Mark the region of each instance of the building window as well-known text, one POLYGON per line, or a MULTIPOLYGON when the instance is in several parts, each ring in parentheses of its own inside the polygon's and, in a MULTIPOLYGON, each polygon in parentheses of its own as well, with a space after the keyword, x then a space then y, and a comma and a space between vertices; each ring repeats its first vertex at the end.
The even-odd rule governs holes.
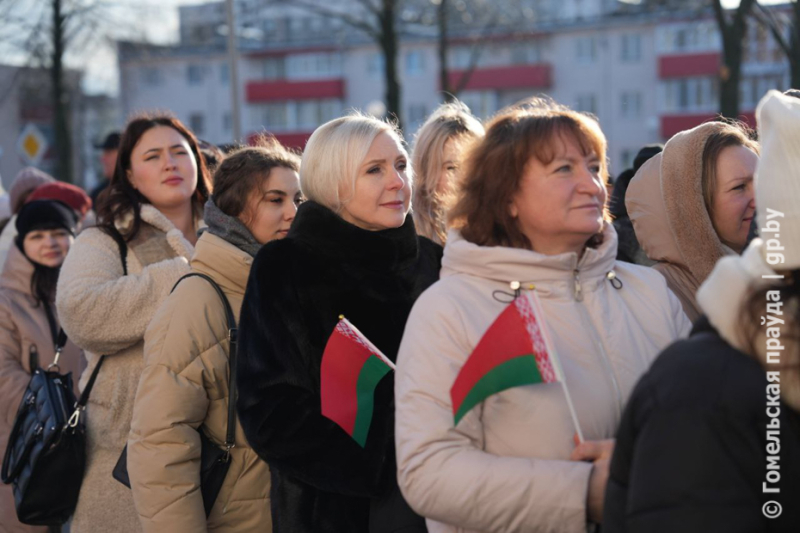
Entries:
POLYGON ((622 35, 621 46, 621 60, 624 62, 638 62, 641 58, 641 34, 626 34, 622 35))
POLYGON ((642 96, 640 92, 623 92, 621 95, 621 113, 622 118, 640 118, 642 111, 642 96))
POLYGON ((220 65, 219 73, 220 83, 224 85, 228 84, 230 80, 230 72, 228 64, 220 65))
POLYGON ((271 80, 282 79, 284 76, 284 59, 281 57, 273 57, 269 58, 265 58, 261 63, 261 71, 262 79, 271 80))
POLYGON ((414 127, 420 125, 424 122, 427 117, 428 112, 425 104, 410 104, 408 108, 408 115, 409 123, 414 127))
POLYGON ((494 114, 498 109, 498 96, 496 91, 464 91, 459 95, 459 99, 472 111, 475 116, 484 119, 494 114))
POLYGON ((145 85, 150 86, 158 86, 162 84, 163 80, 160 69, 156 67, 149 67, 142 70, 142 79, 145 85))
POLYGON ((203 81, 204 67, 201 65, 190 64, 187 68, 187 78, 189 85, 200 85, 203 81))
POLYGON ((581 64, 590 64, 595 62, 596 58, 596 39, 593 37, 581 37, 576 40, 577 61, 581 64))
POLYGON ((382 77, 384 73, 385 67, 385 56, 381 53, 374 53, 369 56, 367 70, 369 75, 373 77, 382 77))
POLYGON ((425 68, 423 52, 420 50, 413 50, 405 53, 405 70, 407 75, 412 76, 419 76, 424 74, 425 68))
POLYGON ((448 68, 460 70, 464 70, 470 67, 473 55, 471 47, 465 46, 459 46, 453 48, 450 53, 448 68))
POLYGON ((231 112, 224 112, 222 118, 223 127, 223 131, 227 133, 230 133, 232 129, 232 116, 231 112))
POLYGON ((341 77, 341 56, 337 53, 306 53, 293 55, 286 57, 286 77, 290 79, 313 79, 337 77, 341 77))
POLYGON ((202 113, 192 113, 189 118, 189 126, 192 131, 196 136, 200 136, 204 135, 204 117, 202 113))
POLYGON ((273 104, 267 104, 263 106, 263 124, 267 130, 285 130, 288 126, 288 120, 287 105, 284 103, 277 103, 273 104))
POLYGON ((718 83, 715 77, 696 77, 671 80, 666 81, 662 83, 662 106, 664 112, 704 112, 713 111, 718 105, 718 83))
POLYGON ((576 110, 583 112, 591 113, 596 115, 597 111, 596 94, 582 94, 577 96, 576 105, 576 110))
POLYGON ((511 60, 512 64, 519 65, 533 64, 540 63, 542 60, 541 48, 538 43, 530 42, 513 45, 511 49, 511 60))

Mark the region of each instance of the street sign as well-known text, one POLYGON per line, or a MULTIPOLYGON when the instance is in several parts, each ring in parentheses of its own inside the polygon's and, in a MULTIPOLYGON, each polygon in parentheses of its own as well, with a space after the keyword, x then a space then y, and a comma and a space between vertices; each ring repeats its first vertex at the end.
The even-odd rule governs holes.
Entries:
POLYGON ((20 155, 29 165, 37 165, 41 160, 47 150, 48 146, 47 140, 37 126, 32 123, 28 123, 23 129, 17 144, 17 150, 20 155))

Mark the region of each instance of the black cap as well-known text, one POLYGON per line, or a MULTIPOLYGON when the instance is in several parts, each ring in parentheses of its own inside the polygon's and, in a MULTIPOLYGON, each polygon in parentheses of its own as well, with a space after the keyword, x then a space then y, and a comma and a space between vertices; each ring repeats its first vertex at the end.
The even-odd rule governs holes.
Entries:
POLYGON ((18 213, 15 225, 18 232, 17 239, 18 244, 22 243, 26 235, 32 231, 48 229, 63 229, 74 235, 77 229, 78 214, 65 204, 55 200, 35 200, 24 205, 18 213))
POLYGON ((95 148, 103 150, 115 150, 119 148, 121 139, 121 134, 118 132, 112 132, 107 135, 102 143, 98 143, 94 144, 95 148))

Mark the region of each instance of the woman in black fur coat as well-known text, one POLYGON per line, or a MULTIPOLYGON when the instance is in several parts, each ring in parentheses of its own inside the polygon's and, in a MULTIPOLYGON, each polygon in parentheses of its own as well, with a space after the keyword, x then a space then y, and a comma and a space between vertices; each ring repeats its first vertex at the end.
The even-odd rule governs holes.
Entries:
POLYGON ((318 128, 308 142, 301 166, 301 186, 309 201, 301 205, 287 238, 264 246, 254 261, 241 312, 237 407, 244 431, 254 450, 270 464, 272 479, 271 499, 275 533, 425 532, 424 521, 407 506, 397 487, 394 442, 393 374, 385 377, 375 390, 373 419, 364 449, 336 424, 321 415, 320 368, 323 350, 341 315, 345 316, 390 359, 395 359, 410 309, 419 294, 438 279, 442 248, 417 234, 408 211, 411 194, 406 152, 399 133, 386 123, 371 118, 350 116, 334 120, 318 128))

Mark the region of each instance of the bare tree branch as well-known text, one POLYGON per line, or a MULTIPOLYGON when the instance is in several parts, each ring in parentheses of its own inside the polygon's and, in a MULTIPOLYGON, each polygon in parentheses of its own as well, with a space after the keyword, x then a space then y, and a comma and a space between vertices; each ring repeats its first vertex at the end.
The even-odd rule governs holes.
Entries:
POLYGON ((358 29, 374 39, 379 39, 380 35, 377 27, 371 25, 366 22, 347 13, 334 10, 306 0, 294 0, 292 5, 317 14, 340 20, 354 28, 358 29))

